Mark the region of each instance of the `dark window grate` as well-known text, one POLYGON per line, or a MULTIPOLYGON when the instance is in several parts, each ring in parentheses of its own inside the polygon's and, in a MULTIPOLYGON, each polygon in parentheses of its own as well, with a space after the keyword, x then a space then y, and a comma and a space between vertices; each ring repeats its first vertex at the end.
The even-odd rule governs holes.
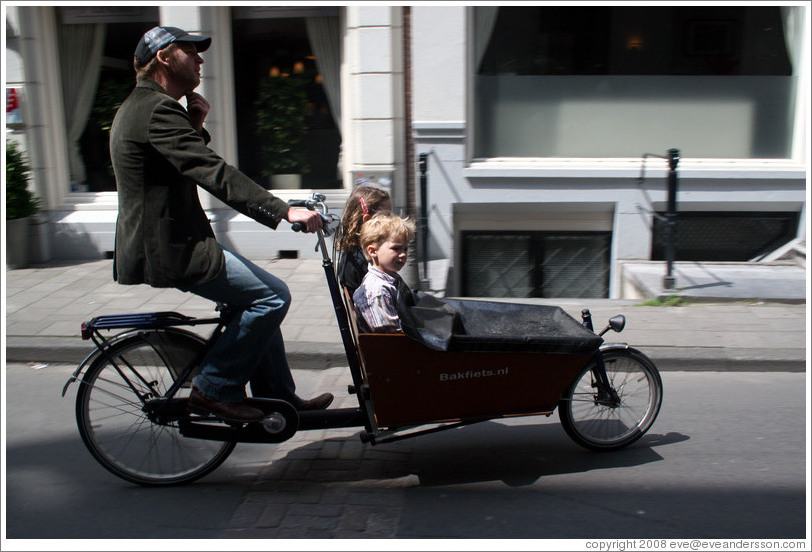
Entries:
POLYGON ((611 233, 493 232, 465 232, 463 239, 464 274, 463 292, 464 296, 514 298, 539 297, 606 298, 609 294, 610 255, 611 233))
MULTIPOLYGON (((675 261, 712 261, 745 262, 766 254, 794 238, 797 230, 798 214, 793 212, 734 212, 728 213, 680 212, 677 216, 675 230, 675 261)), ((665 222, 656 218, 653 228, 652 260, 665 260, 665 222)))

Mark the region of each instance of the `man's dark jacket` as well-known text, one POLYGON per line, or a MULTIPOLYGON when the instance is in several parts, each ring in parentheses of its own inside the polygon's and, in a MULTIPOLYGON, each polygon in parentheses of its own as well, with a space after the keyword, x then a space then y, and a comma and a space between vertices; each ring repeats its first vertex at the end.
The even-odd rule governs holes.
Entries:
POLYGON ((114 276, 121 285, 146 283, 156 287, 174 287, 206 282, 216 276, 223 267, 224 257, 198 196, 198 185, 231 207, 267 226, 275 228, 287 213, 287 203, 271 194, 224 160, 207 147, 208 133, 202 135, 195 130, 185 108, 153 80, 141 80, 118 110, 111 127, 110 150, 117 185, 119 214, 116 226, 114 276))

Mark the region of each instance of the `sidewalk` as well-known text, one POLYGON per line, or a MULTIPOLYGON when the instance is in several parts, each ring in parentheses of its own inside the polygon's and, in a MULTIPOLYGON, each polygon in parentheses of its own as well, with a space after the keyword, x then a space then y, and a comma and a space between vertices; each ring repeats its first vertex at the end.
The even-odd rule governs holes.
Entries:
MULTIPOLYGON (((626 314, 628 324, 622 334, 606 334, 605 340, 626 342, 649 355, 661 370, 757 370, 804 371, 806 366, 807 320, 805 275, 803 269, 780 266, 769 272, 743 270, 740 266, 708 265, 679 266, 676 274, 679 293, 688 303, 684 306, 642 306, 642 300, 585 299, 534 299, 525 301, 558 305, 579 320, 582 308, 591 310, 596 328, 602 328, 611 315, 626 314), (717 285, 703 285, 702 275, 713 278, 717 285)), ((212 316, 214 312, 212 303, 174 289, 157 289, 146 286, 122 286, 112 281, 112 261, 61 262, 5 272, 5 318, 6 358, 7 362, 52 362, 79 363, 91 350, 93 345, 80 339, 80 324, 94 316, 129 312, 176 311, 193 316, 212 316)), ((282 327, 292 368, 313 370, 347 365, 321 261, 283 259, 256 263, 289 283, 294 302, 282 327)), ((663 265, 635 265, 637 279, 656 287, 662 279, 663 265)))

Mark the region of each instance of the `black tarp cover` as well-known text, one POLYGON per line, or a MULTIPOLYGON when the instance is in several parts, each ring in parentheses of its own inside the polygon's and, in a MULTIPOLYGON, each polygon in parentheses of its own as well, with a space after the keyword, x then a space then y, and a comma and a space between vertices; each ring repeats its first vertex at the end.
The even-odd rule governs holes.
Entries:
POLYGON ((399 307, 404 334, 436 350, 447 351, 493 352, 504 351, 518 352, 522 351, 570 354, 592 354, 603 343, 603 339, 585 328, 576 320, 559 307, 555 306, 489 301, 454 299, 441 299, 419 292, 414 294, 413 305, 399 307))

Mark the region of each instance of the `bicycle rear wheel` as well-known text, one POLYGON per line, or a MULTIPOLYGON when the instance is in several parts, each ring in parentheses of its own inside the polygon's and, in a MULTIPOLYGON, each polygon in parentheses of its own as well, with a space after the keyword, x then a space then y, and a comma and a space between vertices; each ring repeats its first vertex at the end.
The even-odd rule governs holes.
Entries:
MULTIPOLYGON (((149 418, 143 409, 145 402, 163 396, 186 366, 198 358, 205 342, 198 336, 186 331, 170 329, 145 331, 124 339, 112 345, 107 355, 101 355, 93 361, 82 378, 77 396, 76 415, 79 432, 85 444, 98 462, 115 475, 133 483, 151 486, 184 484, 203 477, 221 465, 233 450, 237 443, 186 438, 181 434, 177 422, 156 423, 149 418)), ((187 398, 192 385, 188 379, 174 398, 187 398)))
POLYGON ((559 418, 567 434, 578 444, 592 450, 615 450, 625 447, 642 437, 654 422, 659 412, 663 395, 661 378, 654 364, 641 352, 631 348, 606 351, 602 353, 609 382, 620 399, 618 404, 611 404, 599 394, 593 373, 595 361, 590 362, 559 401, 559 418))

